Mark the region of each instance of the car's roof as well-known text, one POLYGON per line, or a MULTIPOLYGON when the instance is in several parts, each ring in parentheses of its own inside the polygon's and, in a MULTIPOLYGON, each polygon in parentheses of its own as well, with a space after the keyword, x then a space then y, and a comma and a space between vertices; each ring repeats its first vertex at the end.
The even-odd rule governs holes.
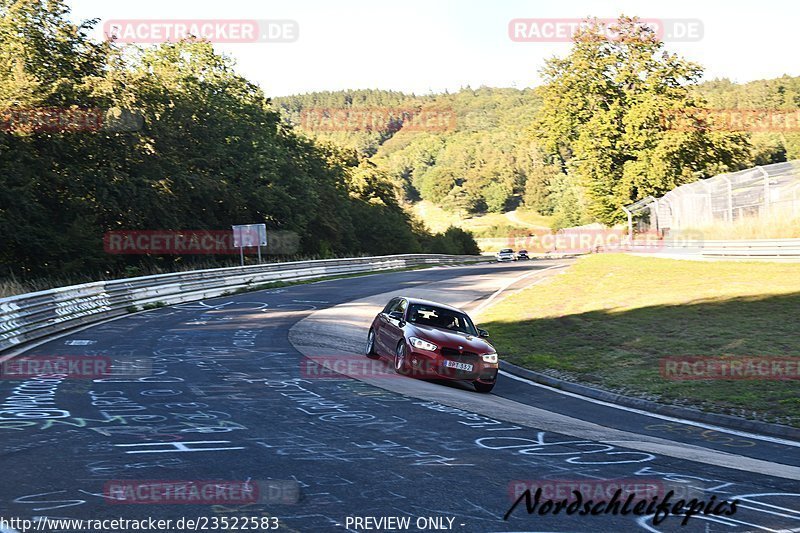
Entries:
POLYGON ((415 304, 428 305, 437 307, 466 314, 465 312, 460 309, 456 307, 441 303, 423 299, 409 297, 403 296, 398 296, 405 299, 411 304, 415 304))

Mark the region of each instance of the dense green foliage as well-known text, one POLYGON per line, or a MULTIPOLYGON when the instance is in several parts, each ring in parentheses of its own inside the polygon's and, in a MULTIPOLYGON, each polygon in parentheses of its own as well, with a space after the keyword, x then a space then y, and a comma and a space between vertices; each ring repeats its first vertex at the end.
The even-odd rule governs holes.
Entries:
POLYGON ((216 53, 208 42, 188 41, 141 49, 94 42, 87 36, 96 21, 73 25, 62 1, 0 0, 0 110, 101 108, 111 115, 143 117, 138 127, 92 131, 42 131, 25 127, 0 129, 0 264, 4 272, 24 277, 50 274, 134 272, 140 265, 157 269, 210 258, 108 255, 103 250, 102 235, 109 230, 162 229, 227 229, 231 224, 266 222, 269 229, 295 231, 301 238, 301 254, 312 256, 414 252, 474 253, 478 250, 470 235, 456 228, 434 236, 408 214, 408 204, 424 199, 462 216, 502 212, 522 206, 552 217, 557 228, 596 221, 619 222, 622 205, 719 172, 800 157, 800 132, 728 132, 700 118, 681 130, 667 127, 665 113, 704 108, 800 109, 800 78, 785 77, 739 85, 723 79, 700 83, 701 67, 668 52, 650 31, 632 19, 620 18, 614 42, 591 27, 580 33, 567 57, 549 59, 542 72, 546 83, 537 89, 465 88, 456 93, 420 96, 392 91, 364 90, 312 93, 268 100, 259 88, 236 73, 232 60, 216 53), (453 116, 447 127, 413 127, 402 121, 380 122, 367 129, 315 130, 302 120, 309 109, 396 110, 453 116))
MULTIPOLYGON (((410 109, 451 114, 454 122, 447 128, 385 128, 380 131, 311 131, 316 137, 330 140, 357 150, 362 156, 369 157, 394 181, 404 201, 429 200, 450 210, 464 213, 501 212, 519 204, 529 182, 534 190, 539 182, 540 155, 528 130, 540 103, 533 90, 493 89, 484 87, 476 90, 464 89, 454 94, 418 97, 385 91, 345 91, 334 93, 316 93, 275 99, 274 103, 281 108, 287 120, 303 128, 302 113, 303 109, 326 108, 410 109)), ((529 195, 532 205, 546 211, 546 205, 537 205, 533 194, 529 195)))
POLYGON ((67 20, 67 9, 62 1, 0 0, 0 111, 53 108, 98 108, 118 114, 124 109, 144 118, 140 127, 130 131, 47 131, 23 127, 6 127, 0 134, 0 260, 4 273, 24 277, 54 274, 115 274, 144 261, 149 266, 169 268, 173 262, 202 260, 206 265, 210 258, 132 257, 104 254, 102 236, 108 230, 163 229, 225 229, 235 224, 266 222, 269 229, 298 232, 303 255, 378 254, 446 250, 451 253, 473 253, 476 248, 471 238, 452 234, 430 235, 402 210, 384 173, 372 168, 353 152, 328 143, 314 142, 285 125, 259 88, 236 73, 231 59, 216 54, 209 42, 187 41, 142 49, 93 42, 87 37, 94 21, 76 27, 67 20))
POLYGON ((546 83, 542 88, 543 106, 537 121, 537 134, 550 158, 568 169, 567 185, 580 192, 584 200, 581 211, 591 219, 611 225, 624 219, 621 207, 649 195, 661 195, 678 186, 696 179, 746 167, 750 163, 747 136, 736 132, 712 131, 701 119, 680 129, 671 127, 664 119, 674 112, 704 106, 688 89, 703 75, 700 66, 665 51, 654 30, 623 16, 612 29, 619 39, 608 40, 599 24, 590 26, 576 35, 572 50, 567 57, 550 59, 543 71, 546 83))
POLYGON ((667 51, 651 30, 632 19, 621 17, 615 32, 621 37, 610 42, 598 28, 588 28, 578 36, 568 56, 549 60, 543 70, 545 84, 537 89, 464 89, 454 94, 418 96, 389 91, 349 91, 314 93, 274 99, 286 119, 313 136, 353 149, 376 164, 394 183, 405 203, 425 199, 460 215, 506 211, 521 205, 553 217, 555 226, 562 227, 597 221, 612 224, 624 217, 620 207, 649 195, 660 195, 681 184, 732 170, 800 157, 800 132, 753 133, 728 131, 711 122, 698 120, 686 128, 673 128, 665 118, 687 109, 718 108, 765 109, 800 109, 800 78, 787 77, 738 85, 724 79, 701 83, 702 68, 667 51), (303 110, 381 108, 450 109, 456 116, 455 127, 442 132, 388 127, 375 131, 322 131, 302 122, 303 110))
MULTIPOLYGON (((709 81, 694 88, 694 92, 708 103, 708 107, 714 109, 762 110, 800 110, 800 77, 791 77, 786 75, 776 79, 755 81, 744 84, 736 84, 726 79, 709 81)), ((789 160, 800 159, 800 130, 796 121, 783 131, 760 131, 752 133, 750 137, 753 163, 758 165, 774 163, 789 160)))

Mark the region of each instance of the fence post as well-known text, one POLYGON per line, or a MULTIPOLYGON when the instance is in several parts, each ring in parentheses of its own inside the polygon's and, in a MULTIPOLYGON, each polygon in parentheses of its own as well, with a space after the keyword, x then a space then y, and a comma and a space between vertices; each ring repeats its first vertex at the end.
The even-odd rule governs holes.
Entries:
POLYGON ((659 217, 660 205, 658 199, 654 199, 655 211, 651 209, 651 213, 654 213, 654 223, 657 236, 660 234, 660 222, 659 217))
POLYGON ((624 206, 622 206, 623 211, 626 213, 628 222, 628 236, 631 243, 632 241, 632 234, 633 230, 632 225, 632 215, 630 211, 624 206))
POLYGON ((762 173, 764 180, 764 205, 765 215, 769 216, 770 206, 770 200, 769 196, 770 192, 769 183, 769 174, 760 166, 755 167, 762 173))
POLYGON ((727 203, 728 207, 727 212, 728 218, 728 222, 732 224, 733 218, 732 193, 732 186, 729 178, 725 174, 720 178, 724 179, 727 185, 727 203))

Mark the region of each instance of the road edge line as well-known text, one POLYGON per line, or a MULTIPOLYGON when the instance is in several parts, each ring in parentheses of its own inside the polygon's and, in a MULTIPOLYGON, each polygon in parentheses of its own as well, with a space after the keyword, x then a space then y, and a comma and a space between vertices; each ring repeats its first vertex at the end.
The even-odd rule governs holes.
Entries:
POLYGON ((800 429, 789 426, 739 418, 734 416, 707 412, 632 397, 556 378, 500 360, 500 370, 517 377, 545 386, 554 392, 575 396, 586 401, 596 400, 608 404, 612 407, 634 409, 646 413, 677 418, 684 421, 718 425, 720 430, 733 430, 751 433, 751 437, 765 436, 789 439, 800 443, 800 429))

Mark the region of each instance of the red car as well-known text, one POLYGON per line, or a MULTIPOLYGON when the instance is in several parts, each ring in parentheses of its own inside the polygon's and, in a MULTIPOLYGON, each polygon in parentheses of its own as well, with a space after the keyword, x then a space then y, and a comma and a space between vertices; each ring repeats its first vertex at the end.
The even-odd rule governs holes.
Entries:
POLYGON ((446 379, 471 381, 478 392, 488 393, 494 388, 498 372, 498 356, 493 346, 484 339, 489 333, 476 327, 466 313, 454 307, 424 300, 404 297, 397 297, 392 299, 374 319, 369 330, 365 354, 370 358, 392 357, 394 369, 400 374, 436 379, 446 379))

